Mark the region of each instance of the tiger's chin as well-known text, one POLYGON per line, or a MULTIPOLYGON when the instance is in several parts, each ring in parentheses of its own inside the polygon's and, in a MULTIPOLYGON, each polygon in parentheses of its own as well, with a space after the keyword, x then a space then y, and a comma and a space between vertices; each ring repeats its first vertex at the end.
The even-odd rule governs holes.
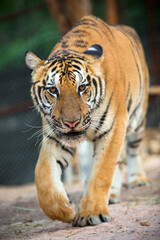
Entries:
POLYGON ((84 131, 77 132, 79 131, 72 131, 74 132, 62 133, 59 135, 61 140, 63 144, 68 145, 72 147, 76 147, 78 145, 86 139, 86 132, 84 131))

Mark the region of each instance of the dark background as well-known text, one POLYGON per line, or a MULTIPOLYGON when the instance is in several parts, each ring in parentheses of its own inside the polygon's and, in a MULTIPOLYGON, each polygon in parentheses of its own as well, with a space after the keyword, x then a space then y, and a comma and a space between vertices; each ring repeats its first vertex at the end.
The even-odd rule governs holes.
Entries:
MULTIPOLYGON (((24 61, 24 55, 26 50, 31 50, 37 55, 44 59, 48 56, 53 47, 62 35, 62 31, 59 26, 56 17, 54 18, 49 7, 46 3, 48 1, 36 0, 1 0, 0 9, 0 184, 5 185, 16 185, 34 182, 34 169, 37 161, 41 138, 41 124, 40 117, 33 108, 30 96, 30 72, 27 68, 24 61)), ((146 57, 150 72, 150 85, 155 87, 160 84, 159 55, 160 47, 160 14, 158 1, 144 0, 119 0, 115 1, 117 9, 116 15, 118 23, 129 25, 135 28, 141 38, 145 51, 146 57)), ((160 119, 160 96, 153 91, 150 95, 149 108, 147 118, 147 127, 158 127, 160 119)), ((99 0, 90 0, 90 13, 97 16, 106 21, 107 11, 107 1, 99 0)), ((69 17, 65 3, 61 0, 66 13, 69 17)))

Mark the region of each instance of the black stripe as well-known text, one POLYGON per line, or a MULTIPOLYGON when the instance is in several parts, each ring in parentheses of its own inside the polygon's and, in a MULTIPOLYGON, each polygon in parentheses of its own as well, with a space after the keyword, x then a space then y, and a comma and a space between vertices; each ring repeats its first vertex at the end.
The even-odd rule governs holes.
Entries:
POLYGON ((74 45, 75 47, 86 48, 88 44, 89 43, 84 44, 86 43, 79 43, 75 41, 74 45))
MULTIPOLYGON (((135 58, 134 53, 133 55, 133 50, 132 52, 134 59, 137 69, 139 77, 140 81, 139 79, 140 83, 140 88, 139 86, 140 90, 139 88, 139 93, 141 93, 142 83, 141 79, 140 70, 135 58)), ((140 99, 140 100, 137 104, 130 116, 130 120, 131 119, 139 107, 140 107, 142 99, 140 99)))
POLYGON ((81 33, 88 34, 88 32, 84 30, 78 29, 72 32, 76 34, 78 33, 81 33))
POLYGON ((35 91, 35 86, 33 84, 32 90, 33 88, 34 100, 37 106, 39 106, 39 104, 35 91))
POLYGON ((87 25, 96 27, 96 24, 98 26, 97 22, 93 21, 95 20, 89 19, 84 19, 86 18, 83 19, 76 23, 73 27, 76 26, 74 27, 82 25, 87 25))
POLYGON ((102 95, 102 82, 100 77, 98 77, 100 90, 100 98, 102 95))
POLYGON ((69 47, 68 42, 69 41, 64 41, 61 43, 61 47, 64 48, 68 48, 69 47))
MULTIPOLYGON (((49 61, 49 63, 51 64, 47 67, 50 68, 52 66, 56 64, 57 60, 54 60, 54 61, 50 63, 49 61)), ((53 59, 48 59, 50 61, 51 60, 53 59)))
POLYGON ((36 94, 35 87, 34 85, 32 88, 33 89, 34 99, 35 102, 37 107, 39 108, 44 115, 46 115, 46 114, 43 109, 39 104, 39 102, 36 94))
POLYGON ((56 66, 52 68, 51 72, 54 72, 56 70, 57 66, 56 66))
POLYGON ((89 22, 87 23, 93 24, 98 26, 98 24, 95 17, 92 17, 92 19, 90 18, 86 18, 88 17, 84 18, 81 20, 79 21, 83 23, 89 22))
POLYGON ((88 42, 81 39, 78 39, 77 41, 76 39, 74 43, 81 44, 86 45, 84 44, 88 44, 88 42))
POLYGON ((95 130, 95 133, 100 129, 103 124, 104 119, 105 119, 107 114, 112 100, 113 95, 113 91, 108 102, 106 109, 103 114, 101 118, 100 119, 99 123, 95 130))
POLYGON ((73 67, 79 70, 80 70, 82 69, 78 66, 74 64, 73 66, 72 64, 73 67))
POLYGON ((119 105, 116 112, 116 114, 109 129, 108 129, 103 133, 93 139, 93 143, 94 142, 98 139, 98 140, 104 136, 105 135, 109 133, 112 129, 114 125, 117 115, 119 109, 119 105))
POLYGON ((93 77, 92 81, 94 85, 95 89, 95 97, 94 97, 96 101, 97 93, 97 83, 95 79, 93 77))
POLYGON ((39 81, 39 80, 35 82, 32 82, 33 87, 34 86, 41 81, 39 81))
POLYGON ((73 29, 79 26, 80 27, 86 26, 88 31, 88 29, 91 29, 93 31, 97 32, 100 36, 102 35, 100 31, 97 29, 100 29, 96 27, 95 24, 92 24, 87 22, 83 22, 83 23, 80 22, 76 24, 71 28, 73 29))
POLYGON ((142 120, 135 130, 136 131, 137 131, 143 126, 145 118, 143 119, 142 120))
POLYGON ((47 98, 46 93, 45 95, 45 99, 47 103, 51 105, 51 104, 47 98))
POLYGON ((139 147, 139 145, 142 140, 142 138, 140 138, 134 141, 129 142, 128 145, 129 148, 135 148, 139 147))
POLYGON ((87 80, 90 84, 91 82, 91 80, 90 75, 87 75, 87 80))
POLYGON ((74 59, 71 61, 74 62, 81 65, 83 64, 79 61, 74 59))
POLYGON ((127 111, 129 112, 132 104, 132 97, 130 96, 127 107, 127 111))
POLYGON ((60 160, 56 160, 59 165, 60 165, 62 173, 65 169, 65 168, 60 160))
POLYGON ((75 154, 61 144, 61 148, 72 156, 75 154))
POLYGON ((44 78, 43 81, 43 85, 46 86, 46 82, 44 78))
POLYGON ((66 169, 68 166, 68 162, 64 157, 63 159, 66 164, 66 169))
MULTIPOLYGON (((114 37, 114 36, 108 25, 104 22, 102 20, 103 25, 105 26, 112 37, 113 39, 114 37)), ((105 34, 106 34, 106 33, 105 32, 105 34)))
POLYGON ((42 100, 41 95, 41 91, 43 87, 38 86, 38 96, 41 103, 44 109, 46 109, 46 107, 42 100))
MULTIPOLYGON (((58 144, 59 144, 62 149, 63 150, 70 154, 73 158, 74 155, 74 152, 73 152, 67 148, 62 145, 62 143, 55 138, 49 135, 47 137, 52 140, 56 142, 58 144)), ((74 149, 73 148, 73 150, 74 150, 74 149)))
POLYGON ((131 114, 129 118, 132 119, 132 118, 140 106, 141 104, 141 100, 136 106, 131 114))
POLYGON ((99 83, 99 92, 100 90, 99 99, 96 107, 98 108, 102 100, 102 84, 101 79, 102 78, 98 77, 99 83))

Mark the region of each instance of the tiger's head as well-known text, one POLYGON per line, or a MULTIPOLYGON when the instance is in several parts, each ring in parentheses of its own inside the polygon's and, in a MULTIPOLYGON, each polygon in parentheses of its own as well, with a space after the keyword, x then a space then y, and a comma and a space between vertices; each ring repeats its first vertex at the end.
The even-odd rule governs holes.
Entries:
POLYGON ((99 45, 93 45, 81 54, 73 50, 67 51, 66 50, 58 51, 54 54, 47 61, 42 60, 31 52, 27 50, 25 58, 26 64, 32 71, 32 80, 31 95, 36 107, 41 114, 43 125, 43 133, 49 137, 55 137, 57 138, 66 144, 73 145, 85 139, 86 133, 90 126, 92 119, 92 111, 99 106, 102 100, 104 92, 104 87, 100 72, 103 53, 102 47, 99 45), (99 75, 96 75, 98 71, 99 75))

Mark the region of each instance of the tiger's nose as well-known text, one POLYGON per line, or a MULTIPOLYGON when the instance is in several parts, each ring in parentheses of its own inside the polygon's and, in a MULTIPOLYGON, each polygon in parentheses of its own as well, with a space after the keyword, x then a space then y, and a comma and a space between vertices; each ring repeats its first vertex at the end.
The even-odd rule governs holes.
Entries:
POLYGON ((73 122, 64 121, 64 124, 68 127, 73 128, 77 126, 80 121, 81 120, 77 120, 73 122))

